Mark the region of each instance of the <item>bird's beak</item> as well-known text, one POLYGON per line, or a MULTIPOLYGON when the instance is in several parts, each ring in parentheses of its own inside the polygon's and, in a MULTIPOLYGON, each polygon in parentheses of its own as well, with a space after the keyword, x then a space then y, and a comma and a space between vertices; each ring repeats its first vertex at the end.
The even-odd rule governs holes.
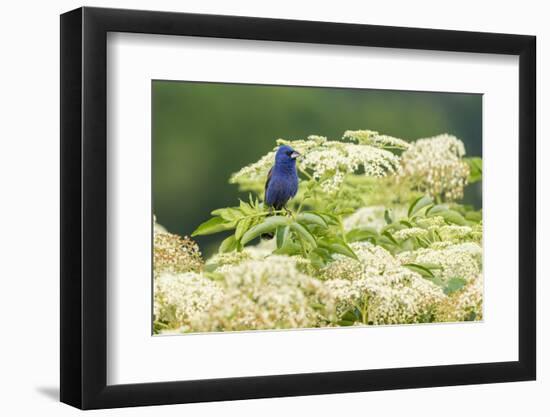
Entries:
POLYGON ((302 155, 299 152, 295 151, 293 151, 290 156, 293 159, 295 159, 299 157, 300 156, 302 155))

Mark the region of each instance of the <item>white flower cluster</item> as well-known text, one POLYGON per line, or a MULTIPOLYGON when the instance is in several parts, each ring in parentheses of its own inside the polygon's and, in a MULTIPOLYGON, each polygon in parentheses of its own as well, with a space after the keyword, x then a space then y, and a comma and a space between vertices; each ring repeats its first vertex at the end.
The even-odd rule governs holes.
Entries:
POLYGON ((448 297, 438 306, 436 314, 436 320, 442 322, 483 320, 483 277, 480 273, 476 278, 467 285, 462 291, 452 294, 448 297))
POLYGON ((162 322, 170 322, 172 327, 177 327, 189 325, 190 320, 196 315, 210 308, 212 305, 221 300, 223 292, 222 287, 217 283, 195 272, 188 272, 179 274, 167 273, 162 273, 154 279, 154 312, 155 320, 162 322))
POLYGON ((353 310, 363 324, 399 324, 438 321, 479 320, 482 316, 481 248, 476 242, 443 245, 438 249, 428 248, 399 254, 395 257, 382 247, 365 242, 350 244, 360 261, 339 255, 319 273, 319 279, 305 273, 304 265, 309 264, 301 258, 278 255, 268 255, 266 249, 249 248, 245 251, 213 256, 205 265, 216 265, 215 271, 223 277, 211 280, 208 275, 193 272, 179 273, 162 273, 155 277, 155 297, 154 312, 156 321, 169 323, 169 329, 187 332, 252 330, 317 327, 335 325, 337 316, 353 310), (415 263, 437 265, 436 274, 443 282, 455 277, 461 277, 467 280, 465 288, 448 296, 444 294, 442 288, 402 265, 406 263, 415 263))
POLYGON ((417 264, 438 265, 439 269, 434 271, 435 275, 445 283, 452 278, 461 277, 470 283, 477 278, 481 272, 482 264, 482 250, 481 246, 474 242, 446 245, 440 249, 428 248, 422 248, 415 251, 404 252, 396 256, 402 264, 416 263, 417 264))
POLYGON ((265 182, 268 174, 269 170, 273 165, 275 157, 275 151, 270 151, 259 160, 242 168, 237 172, 231 175, 229 182, 233 184, 238 184, 245 187, 259 183, 265 182))
POLYGON ((422 192, 426 192, 433 197, 443 196, 448 200, 456 200, 462 198, 464 186, 466 185, 469 174, 469 167, 461 158, 466 154, 463 142, 450 134, 444 134, 429 138, 416 140, 401 156, 401 167, 399 173, 400 177, 414 182, 422 192))
POLYGON ((437 305, 445 298, 443 291, 438 287, 414 272, 402 267, 394 267, 381 274, 368 273, 368 269, 365 269, 363 274, 354 276, 354 280, 338 278, 328 279, 325 284, 337 301, 337 309, 340 314, 351 309, 359 311, 365 324, 399 324, 425 322, 431 321, 437 305))
MULTIPOLYGON (((276 143, 289 145, 303 154, 298 163, 301 169, 310 172, 313 178, 319 182, 323 191, 330 193, 339 189, 346 175, 361 171, 365 176, 380 177, 395 173, 399 166, 399 158, 390 151, 366 144, 337 141, 329 141, 326 137, 312 135, 306 140, 287 141, 280 139, 276 143)), ((244 188, 252 188, 261 181, 265 181, 268 172, 273 163, 275 155, 275 150, 265 155, 258 161, 243 168, 231 176, 230 183, 238 184, 244 188)))
POLYGON ((381 248, 368 243, 354 243, 352 246, 359 258, 360 262, 342 257, 328 266, 324 271, 325 284, 336 299, 339 313, 356 308, 369 324, 392 324, 431 321, 446 321, 479 320, 482 316, 482 298, 483 290, 481 268, 482 249, 478 244, 472 242, 456 245, 450 245, 440 250, 426 249, 403 253, 394 258, 390 253, 381 248), (456 277, 464 278, 467 282, 466 286, 461 290, 446 296, 440 287, 407 268, 401 267, 400 263, 413 263, 437 265, 441 268, 435 272, 443 282, 456 277))
POLYGON ((420 227, 431 230, 435 230, 439 231, 440 229, 441 228, 446 226, 447 224, 442 216, 434 216, 432 217, 425 217, 417 218, 416 220, 416 224, 420 227))
POLYGON ((344 133, 342 139, 353 141, 363 144, 371 145, 376 147, 388 149, 393 149, 404 150, 409 148, 410 144, 405 140, 386 135, 382 135, 375 131, 367 130, 349 130, 344 133))
MULTIPOLYGON (((379 231, 387 225, 384 215, 386 208, 380 205, 374 206, 362 207, 349 216, 344 219, 343 224, 346 231, 368 227, 379 231)), ((394 207, 391 214, 396 218, 401 218, 406 216, 407 210, 403 205, 398 207, 394 207)))
POLYGON ((474 242, 480 243, 482 239, 482 224, 476 224, 472 226, 445 225, 440 227, 435 228, 439 234, 442 240, 446 242, 457 243, 461 243, 473 241, 474 242))
POLYGON ((385 207, 381 206, 372 206, 368 207, 363 207, 356 211, 351 215, 344 219, 343 223, 345 230, 350 231, 348 230, 357 229, 363 227, 371 227, 379 231, 381 229, 386 225, 384 218, 385 207))
POLYGON ((406 240, 410 238, 427 238, 429 235, 429 231, 425 229, 417 227, 413 227, 411 228, 407 228, 396 231, 393 235, 394 238, 400 241, 406 240))
POLYGON ((388 174, 394 173, 399 165, 399 158, 394 154, 386 150, 369 145, 331 141, 325 140, 321 145, 309 150, 302 158, 299 165, 304 169, 311 171, 314 179, 320 182, 322 188, 325 192, 330 193, 338 190, 344 179, 347 174, 357 173, 360 169, 365 176, 376 177, 382 177, 388 174))
POLYGON ((442 289, 409 269, 400 266, 399 262, 388 252, 377 246, 365 242, 351 244, 358 257, 358 261, 343 257, 329 265, 324 271, 325 283, 337 301, 337 308, 340 313, 351 308, 357 309, 363 316, 364 321, 369 324, 388 324, 409 323, 429 321, 433 318, 437 304, 445 298, 442 289))
POLYGON ((231 252, 214 254, 206 263, 206 267, 211 266, 218 270, 221 268, 227 268, 241 263, 248 260, 262 260, 270 255, 275 248, 273 247, 269 248, 265 247, 260 247, 268 245, 274 246, 273 241, 267 241, 268 243, 261 242, 260 245, 247 247, 243 250, 239 252, 235 251, 231 252))
POLYGON ((193 271, 199 271, 203 268, 203 263, 200 251, 198 245, 194 241, 187 237, 182 237, 168 232, 162 227, 158 227, 155 221, 154 226, 153 270, 155 275, 165 272, 178 273, 193 271))
POLYGON ((331 295, 326 290, 322 282, 300 272, 294 259, 290 257, 273 255, 263 260, 247 260, 237 265, 224 268, 224 294, 222 298, 201 314, 194 316, 191 327, 195 331, 226 331, 318 327, 323 320, 330 321, 333 314, 333 304, 331 295))

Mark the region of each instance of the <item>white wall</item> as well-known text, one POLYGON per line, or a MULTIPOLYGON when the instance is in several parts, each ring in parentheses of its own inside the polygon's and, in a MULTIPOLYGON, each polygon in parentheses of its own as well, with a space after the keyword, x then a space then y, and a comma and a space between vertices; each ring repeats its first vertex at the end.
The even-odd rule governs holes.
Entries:
MULTIPOLYGON (((59 14, 82 5, 76 1, 63 0, 55 2, 36 1, 6 2, 2 5, 0 64, 0 130, 2 147, 0 153, 1 214, 0 243, 1 274, 0 303, 3 331, 0 346, 0 409, 3 415, 26 415, 35 412, 64 416, 77 414, 76 410, 57 402, 58 384, 58 279, 59 137, 59 14)), ((550 47, 550 28, 542 1, 526 0, 519 2, 464 0, 457 2, 404 0, 361 2, 341 0, 337 2, 273 1, 268 3, 251 0, 154 1, 87 1, 85 5, 242 15, 423 27, 532 34, 538 37, 539 206, 539 260, 550 250, 550 220, 540 214, 550 209, 550 191, 543 189, 543 182, 550 177, 550 165, 542 166, 542 155, 550 149, 541 139, 549 134, 549 122, 542 117, 550 96, 550 83, 543 73, 549 73, 550 47)), ((549 267, 540 261, 538 295, 539 366, 537 382, 382 392, 173 406, 103 411, 94 415, 204 415, 277 415, 305 413, 320 416, 347 414, 386 416, 400 415, 437 416, 518 415, 541 416, 549 414, 550 368, 547 354, 550 342, 550 327, 547 322, 550 311, 549 267)))

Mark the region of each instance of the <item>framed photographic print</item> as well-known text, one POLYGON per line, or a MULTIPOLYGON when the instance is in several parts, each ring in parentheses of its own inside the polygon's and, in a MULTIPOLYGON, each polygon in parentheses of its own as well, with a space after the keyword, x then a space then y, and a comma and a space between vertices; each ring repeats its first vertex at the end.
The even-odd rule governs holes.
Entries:
POLYGON ((61 401, 85 409, 531 380, 536 376, 535 257, 536 240, 535 147, 535 38, 531 36, 114 9, 82 8, 61 15, 61 401))

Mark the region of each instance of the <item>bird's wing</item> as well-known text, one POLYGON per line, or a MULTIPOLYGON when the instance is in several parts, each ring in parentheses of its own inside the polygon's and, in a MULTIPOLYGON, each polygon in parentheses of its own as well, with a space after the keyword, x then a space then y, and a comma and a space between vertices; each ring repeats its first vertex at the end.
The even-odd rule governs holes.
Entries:
POLYGON ((266 181, 264 189, 264 201, 266 201, 267 197, 267 192, 268 188, 272 175, 273 168, 270 168, 269 172, 268 172, 266 181))

